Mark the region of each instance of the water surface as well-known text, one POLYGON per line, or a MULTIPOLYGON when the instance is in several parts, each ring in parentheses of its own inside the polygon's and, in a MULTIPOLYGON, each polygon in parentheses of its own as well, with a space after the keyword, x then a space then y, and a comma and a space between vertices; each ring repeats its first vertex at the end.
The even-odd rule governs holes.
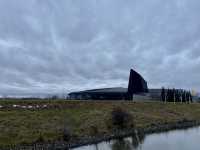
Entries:
POLYGON ((113 140, 109 142, 103 142, 96 145, 93 145, 85 146, 73 149, 74 150, 199 150, 200 148, 200 127, 195 127, 197 128, 193 128, 185 130, 178 130, 162 133, 157 134, 153 134, 141 137, 141 136, 137 138, 135 137, 130 137, 118 140, 113 140))

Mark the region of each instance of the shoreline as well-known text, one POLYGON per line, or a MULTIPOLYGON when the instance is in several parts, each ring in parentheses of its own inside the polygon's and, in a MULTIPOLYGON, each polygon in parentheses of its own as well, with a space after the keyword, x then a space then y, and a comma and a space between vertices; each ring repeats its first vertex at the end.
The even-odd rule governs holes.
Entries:
POLYGON ((83 146, 91 145, 94 144, 98 144, 102 142, 106 142, 112 140, 129 137, 134 135, 135 133, 135 131, 136 129, 139 135, 143 135, 145 136, 151 134, 166 132, 170 131, 177 130, 187 129, 195 127, 200 126, 200 122, 199 121, 191 120, 184 120, 180 121, 171 123, 159 124, 155 124, 149 127, 145 128, 140 128, 127 131, 118 131, 118 133, 114 133, 111 135, 106 135, 102 137, 94 137, 91 139, 85 139, 76 143, 72 143, 66 148, 77 148, 83 146))
POLYGON ((191 120, 182 120, 180 121, 171 123, 159 124, 155 124, 150 126, 146 128, 140 128, 131 130, 115 131, 117 132, 110 135, 97 136, 86 138, 81 138, 70 143, 57 142, 53 143, 44 143, 46 144, 41 143, 37 143, 33 145, 22 145, 4 148, 7 150, 11 150, 30 149, 35 149, 33 150, 42 149, 46 150, 50 148, 53 149, 58 149, 62 150, 78 148, 84 146, 92 145, 94 144, 98 144, 102 142, 109 142, 109 141, 118 139, 130 137, 135 135, 135 130, 137 130, 138 135, 146 136, 152 134, 166 132, 170 131, 177 130, 187 129, 200 126, 200 122, 199 121, 191 120))

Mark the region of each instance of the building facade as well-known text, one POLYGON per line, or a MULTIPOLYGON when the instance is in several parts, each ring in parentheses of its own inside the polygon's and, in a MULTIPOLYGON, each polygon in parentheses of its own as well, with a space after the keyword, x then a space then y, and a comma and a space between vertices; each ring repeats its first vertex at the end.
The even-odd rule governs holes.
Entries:
POLYGON ((147 83, 141 75, 132 69, 131 68, 130 73, 128 87, 128 88, 117 87, 111 88, 96 89, 83 91, 69 93, 69 97, 70 99, 87 100, 131 100, 133 99, 133 95, 137 94, 137 95, 141 94, 148 93, 148 88, 147 83))

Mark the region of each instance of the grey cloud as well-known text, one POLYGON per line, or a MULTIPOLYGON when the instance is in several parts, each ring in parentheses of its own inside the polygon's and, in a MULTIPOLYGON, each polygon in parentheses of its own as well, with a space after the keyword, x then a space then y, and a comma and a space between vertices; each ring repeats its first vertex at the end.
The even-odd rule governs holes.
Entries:
POLYGON ((134 68, 143 75, 149 83, 149 87, 158 87, 165 86, 200 90, 200 81, 198 81, 200 61, 199 44, 200 46, 200 23, 199 18, 200 2, 193 0, 189 1, 185 0, 171 1, 152 0, 148 1, 140 0, 103 0, 99 1, 89 0, 84 1, 80 0, 61 0, 57 1, 51 0, 44 1, 36 0, 7 0, 0 2, 0 69, 2 73, 0 75, 0 93, 54 93, 66 91, 78 90, 101 87, 123 86, 127 86, 127 82, 130 68, 134 68))

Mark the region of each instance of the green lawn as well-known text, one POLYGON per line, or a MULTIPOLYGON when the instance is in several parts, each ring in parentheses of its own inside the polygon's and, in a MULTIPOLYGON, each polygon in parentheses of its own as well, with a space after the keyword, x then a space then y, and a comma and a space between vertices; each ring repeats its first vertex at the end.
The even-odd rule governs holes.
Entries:
POLYGON ((134 116, 136 127, 145 127, 153 123, 157 123, 174 122, 185 119, 194 120, 200 121, 200 104, 175 104, 171 103, 163 104, 165 103, 147 102, 136 102, 138 103, 131 102, 127 102, 89 101, 66 101, 62 100, 56 101, 30 101, 9 100, 5 101, 0 101, 0 105, 8 107, 9 108, 0 109, 0 145, 2 146, 13 144, 27 143, 31 143, 37 140, 41 135, 45 141, 53 141, 62 138, 64 128, 70 130, 74 137, 78 138, 84 136, 93 135, 93 129, 94 127, 98 128, 98 134, 103 134, 111 132, 107 128, 106 122, 110 113, 114 107, 121 107, 127 111, 134 116), (43 105, 45 104, 49 106, 45 109, 26 110, 15 108, 10 108, 13 104, 28 105, 43 105))

